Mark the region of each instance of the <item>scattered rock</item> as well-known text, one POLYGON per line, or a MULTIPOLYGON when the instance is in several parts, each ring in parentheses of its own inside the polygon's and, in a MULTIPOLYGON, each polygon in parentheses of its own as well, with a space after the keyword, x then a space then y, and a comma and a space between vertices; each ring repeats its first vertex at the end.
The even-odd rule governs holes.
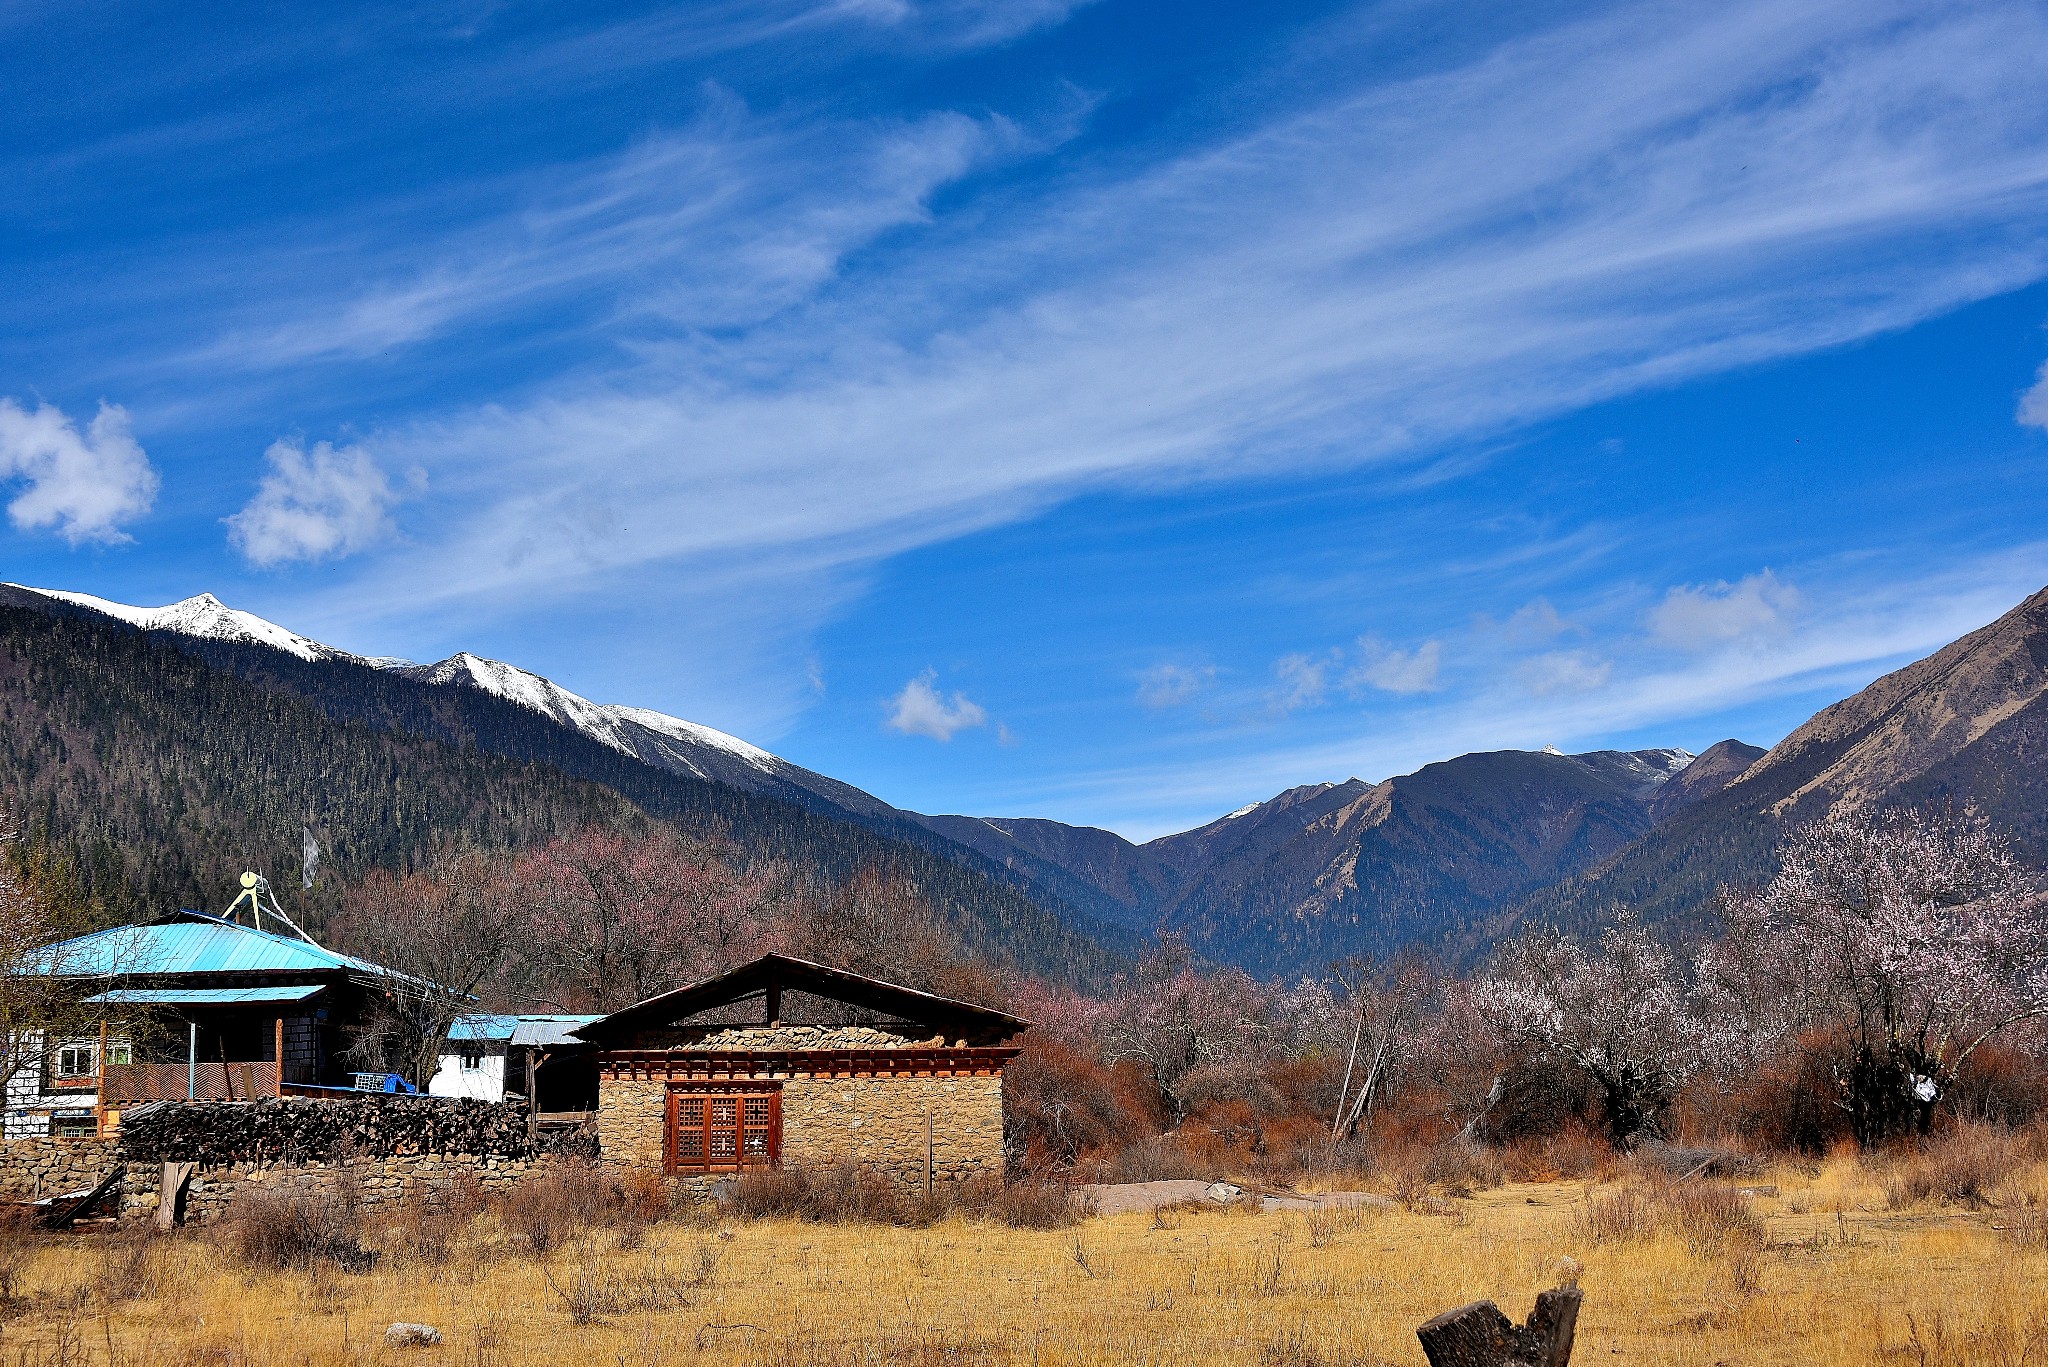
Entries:
POLYGON ((1244 1195, 1244 1190, 1236 1185, 1220 1181, 1210 1184, 1203 1193, 1207 1200, 1221 1204, 1227 1204, 1241 1199, 1244 1195))
POLYGON ((384 1335, 385 1344, 392 1347, 419 1347, 439 1345, 442 1341, 442 1333, 433 1326, 417 1323, 395 1322, 388 1327, 384 1335))

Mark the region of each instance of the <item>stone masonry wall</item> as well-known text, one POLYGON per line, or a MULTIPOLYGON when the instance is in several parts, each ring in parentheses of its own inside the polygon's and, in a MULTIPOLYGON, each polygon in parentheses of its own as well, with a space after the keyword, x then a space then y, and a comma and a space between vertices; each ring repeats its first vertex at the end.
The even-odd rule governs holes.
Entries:
POLYGON ((784 1085, 782 1107, 783 1163, 789 1167, 824 1167, 848 1160, 908 1187, 922 1182, 926 1148, 926 1113, 930 1112, 934 1181, 947 1182, 1003 1170, 1003 1113, 1000 1075, 942 1077, 888 1076, 844 1078, 795 1078, 784 1085))
POLYGON ((901 1048, 922 1044, 944 1045, 943 1036, 925 1036, 913 1030, 852 1024, 828 1025, 709 1024, 642 1032, 636 1043, 640 1048, 668 1048, 757 1050, 856 1049, 901 1048))
POLYGON ((0 1200, 17 1201, 37 1200, 93 1187, 117 1162, 114 1139, 38 1137, 0 1140, 0 1200))
POLYGON ((608 1167, 660 1169, 664 1163, 667 1086, 662 1079, 618 1078, 600 1075, 597 1126, 603 1164, 608 1167))
MULTIPOLYGON (((782 1161, 785 1168, 824 1167, 849 1160, 909 1187, 922 1182, 925 1156, 927 1108, 930 1112, 934 1179, 943 1182, 1003 1171, 1003 1112, 1000 1074, 944 1076, 793 1077, 782 1081, 782 1161)), ((598 1131, 606 1166, 660 1168, 664 1158, 667 1089, 664 1080, 607 1077, 601 1078, 598 1131)))
MULTIPOLYGON (((258 1191, 313 1195, 353 1187, 361 1210, 370 1211, 404 1204, 431 1208, 446 1205, 455 1195, 502 1194, 533 1170, 557 1160, 545 1155, 531 1160, 461 1155, 420 1155, 295 1165, 238 1164, 197 1170, 187 1188, 185 1215, 187 1223, 206 1223, 228 1213, 237 1199, 258 1191)), ((124 1221, 152 1218, 161 1202, 162 1164, 144 1162, 127 1163, 119 1214, 124 1221)))

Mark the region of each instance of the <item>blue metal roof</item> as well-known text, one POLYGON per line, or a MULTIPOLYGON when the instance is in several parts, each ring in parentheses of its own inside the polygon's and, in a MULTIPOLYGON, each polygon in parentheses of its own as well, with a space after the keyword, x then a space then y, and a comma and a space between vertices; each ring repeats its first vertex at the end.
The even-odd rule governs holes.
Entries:
POLYGON ((540 1045, 558 1044, 568 1039, 570 1030, 600 1018, 594 1015, 580 1014, 473 1014, 459 1017, 449 1029, 449 1041, 485 1041, 540 1045))
POLYGON ((87 1004, 175 1005, 232 1005, 262 1003, 285 1003, 302 1001, 324 990, 323 984, 296 986, 237 988, 116 989, 87 998, 87 1004))
POLYGON ((392 977, 418 983, 404 974, 294 938, 289 938, 196 912, 182 912, 179 919, 152 924, 120 926, 44 948, 18 971, 66 977, 128 977, 145 975, 247 972, 327 973, 340 971, 392 977))
POLYGON ((448 1034, 449 1041, 510 1041, 517 1027, 519 1018, 511 1015, 475 1014, 458 1017, 451 1025, 448 1034))

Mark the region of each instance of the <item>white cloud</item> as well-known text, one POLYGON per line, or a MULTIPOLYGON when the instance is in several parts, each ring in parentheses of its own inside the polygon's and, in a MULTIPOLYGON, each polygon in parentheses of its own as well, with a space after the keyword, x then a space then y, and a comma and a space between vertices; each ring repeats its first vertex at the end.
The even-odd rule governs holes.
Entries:
POLYGON ((2038 427, 2048 431, 2048 363, 2044 363, 2037 375, 2035 382, 2022 396, 2017 411, 2017 421, 2022 425, 2038 427))
POLYGON ((1795 587, 1780 580, 1769 568, 1731 584, 1725 581, 1711 585, 1673 587, 1649 616, 1653 633, 1663 643, 1686 650, 1711 650, 1737 642, 1751 642, 1783 636, 1802 607, 1803 597, 1795 587))
POLYGON ((103 401, 83 435, 59 408, 40 403, 32 413, 10 398, 0 398, 0 478, 23 480, 27 486, 8 506, 13 523, 23 529, 52 528, 74 546, 85 542, 122 543, 133 540, 121 527, 149 513, 160 484, 159 476, 131 431, 126 409, 103 401))
POLYGON ((1585 635, 1585 627, 1564 618, 1547 598, 1538 597, 1517 610, 1507 618, 1502 629, 1508 641, 1520 643, 1545 643, 1567 633, 1585 635))
POLYGON ((1557 694, 1587 693, 1606 686, 1613 673, 1613 663, 1582 650, 1548 652, 1525 661, 1517 668, 1516 676, 1526 693, 1539 697, 1557 694))
POLYGON ((1442 650, 1440 641, 1430 639, 1409 652, 1393 648, 1369 635, 1358 642, 1359 659, 1345 678, 1347 686, 1354 694, 1367 687, 1398 694, 1434 692, 1438 687, 1442 650))
POLYGON ((1217 672, 1214 666, 1189 666, 1172 663, 1160 663, 1140 673, 1137 694, 1138 701, 1146 707, 1158 709, 1180 706, 1189 702, 1212 683, 1217 672))
POLYGON ((384 539, 395 529, 387 513, 396 496, 385 474, 361 447, 336 448, 323 440, 308 452, 298 440, 278 440, 265 453, 272 470, 262 478, 257 495, 239 512, 226 519, 230 540, 256 565, 265 566, 351 554, 384 539))
POLYGON ((960 731, 984 726, 988 719, 984 709, 957 691, 947 700, 936 690, 936 671, 929 670, 910 680, 892 701, 892 711, 886 724, 889 728, 908 735, 922 735, 947 743, 960 731))
POLYGON ((1282 715, 1321 704, 1327 696, 1329 671, 1342 657, 1335 651, 1316 657, 1305 653, 1291 653, 1280 658, 1272 668, 1278 685, 1267 694, 1269 709, 1282 715))

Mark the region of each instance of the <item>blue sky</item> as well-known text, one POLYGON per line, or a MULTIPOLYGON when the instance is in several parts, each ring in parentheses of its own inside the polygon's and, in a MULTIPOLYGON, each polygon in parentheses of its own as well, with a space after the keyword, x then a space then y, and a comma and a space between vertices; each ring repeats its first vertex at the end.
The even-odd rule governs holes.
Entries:
POLYGON ((1308 781, 1392 775, 1469 749, 1772 742, 1816 708, 2002 612, 2048 579, 2048 16, 2035 3, 1309 4, 1282 7, 1049 0, 716 0, 685 6, 11 6, 0 10, 7 196, 0 206, 0 439, 6 578, 154 605, 202 590, 350 650, 431 659, 465 648, 525 665, 595 699, 652 706, 731 731, 915 809, 1052 816, 1149 837, 1308 781))

